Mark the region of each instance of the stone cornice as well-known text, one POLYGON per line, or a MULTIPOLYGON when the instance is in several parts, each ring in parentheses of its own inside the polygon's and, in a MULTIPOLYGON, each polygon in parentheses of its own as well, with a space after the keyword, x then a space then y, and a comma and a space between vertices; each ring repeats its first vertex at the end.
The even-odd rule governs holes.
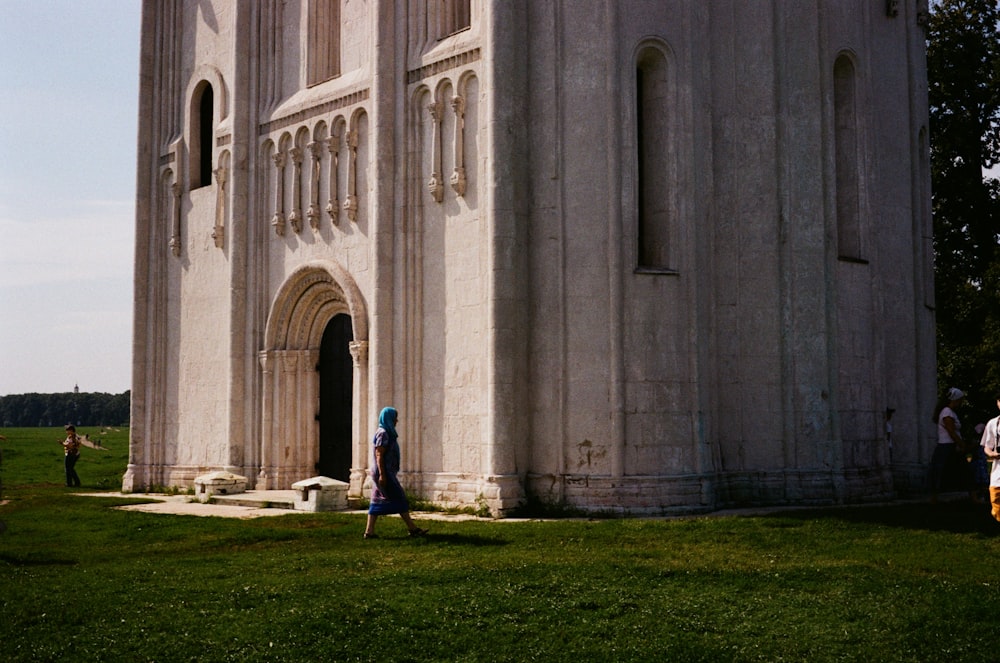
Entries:
POLYGON ((480 60, 480 48, 475 48, 468 51, 448 57, 407 72, 407 84, 412 84, 424 79, 465 65, 480 60))
POLYGON ((268 134, 308 120, 315 117, 368 100, 371 92, 367 88, 323 103, 259 125, 258 135, 263 136, 268 134))

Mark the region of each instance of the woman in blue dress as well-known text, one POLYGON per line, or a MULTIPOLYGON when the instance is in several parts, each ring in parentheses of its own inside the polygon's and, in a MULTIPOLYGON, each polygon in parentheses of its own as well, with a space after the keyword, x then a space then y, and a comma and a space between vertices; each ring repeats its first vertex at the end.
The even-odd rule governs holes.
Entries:
POLYGON ((373 455, 371 472, 372 488, 370 504, 364 538, 368 539, 376 538, 375 525, 377 518, 382 515, 399 514, 406 525, 410 536, 414 537, 426 535, 428 531, 417 526, 410 517, 408 502, 404 491, 397 477, 400 467, 400 450, 396 428, 398 413, 395 408, 385 406, 380 413, 378 428, 373 439, 373 455))

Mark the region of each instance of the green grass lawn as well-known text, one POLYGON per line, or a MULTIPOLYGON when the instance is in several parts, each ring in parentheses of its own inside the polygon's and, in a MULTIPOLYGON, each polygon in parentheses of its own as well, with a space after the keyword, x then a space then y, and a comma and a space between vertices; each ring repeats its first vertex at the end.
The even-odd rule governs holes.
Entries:
MULTIPOLYGON (((63 485, 58 429, 2 430, 5 530, 0 537, 0 661, 634 661, 996 661, 989 615, 1000 609, 1000 580, 991 577, 1000 534, 983 510, 963 503, 793 511, 754 517, 712 517, 671 520, 618 519, 505 522, 431 522, 429 538, 409 540, 397 518, 380 521, 380 540, 363 541, 364 516, 351 514, 302 514, 246 520, 149 514, 112 509, 129 498, 76 496, 63 485)), ((115 489, 126 462, 124 432, 104 437, 109 453, 85 449, 78 468, 86 490, 115 489)))

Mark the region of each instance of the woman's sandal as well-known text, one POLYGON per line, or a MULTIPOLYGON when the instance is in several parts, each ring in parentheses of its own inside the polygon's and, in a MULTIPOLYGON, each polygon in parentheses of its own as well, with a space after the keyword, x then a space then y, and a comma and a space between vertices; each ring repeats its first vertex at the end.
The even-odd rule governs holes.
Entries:
POLYGON ((422 537, 428 535, 428 530, 417 527, 409 531, 409 537, 422 537))
POLYGON ((368 532, 364 533, 364 539, 377 539, 378 535, 375 533, 366 533, 368 532))

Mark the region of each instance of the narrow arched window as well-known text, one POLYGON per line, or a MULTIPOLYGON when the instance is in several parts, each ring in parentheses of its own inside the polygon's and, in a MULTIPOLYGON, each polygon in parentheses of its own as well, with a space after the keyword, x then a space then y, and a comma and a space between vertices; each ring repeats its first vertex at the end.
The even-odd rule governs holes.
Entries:
POLYGON ((859 261, 863 260, 863 247, 861 227, 860 161, 859 157, 856 79, 854 64, 848 56, 844 55, 837 58, 834 67, 834 141, 838 256, 842 259, 859 261))
POLYGON ((315 85, 336 77, 340 75, 341 59, 340 60, 341 39, 340 0, 310 0, 309 7, 308 42, 308 60, 307 85, 315 85))
POLYGON ((190 145, 190 167, 191 189, 198 188, 211 184, 213 156, 214 130, 214 94, 210 84, 204 82, 196 88, 192 102, 191 136, 190 145))
POLYGON ((439 0, 440 12, 440 32, 441 38, 443 38, 470 27, 471 21, 470 0, 439 0))
POLYGON ((664 53, 655 48, 648 48, 640 53, 636 68, 637 211, 638 268, 670 269, 670 239, 669 232, 671 221, 669 168, 670 150, 668 64, 664 53))

